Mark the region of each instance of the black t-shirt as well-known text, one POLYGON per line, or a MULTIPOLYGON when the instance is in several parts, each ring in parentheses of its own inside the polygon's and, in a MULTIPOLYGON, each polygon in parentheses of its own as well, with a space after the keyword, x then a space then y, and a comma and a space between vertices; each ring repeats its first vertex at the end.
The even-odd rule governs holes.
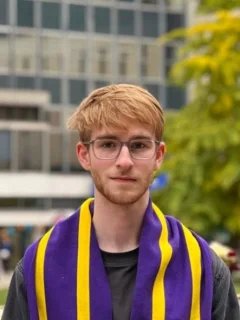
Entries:
POLYGON ((104 263, 107 273, 109 281, 112 296, 113 312, 113 319, 116 320, 130 319, 130 315, 132 300, 134 286, 135 284, 137 268, 138 253, 138 249, 129 252, 119 253, 110 253, 102 251, 102 255, 104 263))
MULTIPOLYGON (((134 250, 126 253, 111 253, 101 252, 108 276, 113 299, 113 320, 129 320, 133 290, 135 282, 137 266, 138 250, 134 250)), ((240 318, 239 306, 229 270, 222 260, 213 252, 213 293, 212 320, 239 320, 240 318)), ((5 306, 2 320, 27 320, 29 319, 26 295, 26 290, 24 285, 22 260, 17 264, 9 289, 8 297, 5 306)))

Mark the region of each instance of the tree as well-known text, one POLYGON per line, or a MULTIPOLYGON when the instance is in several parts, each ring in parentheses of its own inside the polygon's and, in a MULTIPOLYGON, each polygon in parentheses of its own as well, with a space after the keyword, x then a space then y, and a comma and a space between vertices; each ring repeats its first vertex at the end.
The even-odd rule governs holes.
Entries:
POLYGON ((188 105, 183 108, 177 113, 171 113, 167 115, 167 123, 165 137, 168 147, 168 152, 162 170, 167 172, 169 176, 169 183, 162 191, 153 193, 153 198, 163 210, 179 217, 189 226, 206 236, 218 229, 229 230, 234 237, 240 234, 240 101, 240 71, 239 67, 240 55, 240 15, 236 12, 221 11, 215 14, 210 21, 198 24, 188 28, 174 31, 161 40, 165 42, 180 39, 185 41, 179 52, 178 61, 173 67, 170 78, 179 85, 190 85, 192 98, 188 105))

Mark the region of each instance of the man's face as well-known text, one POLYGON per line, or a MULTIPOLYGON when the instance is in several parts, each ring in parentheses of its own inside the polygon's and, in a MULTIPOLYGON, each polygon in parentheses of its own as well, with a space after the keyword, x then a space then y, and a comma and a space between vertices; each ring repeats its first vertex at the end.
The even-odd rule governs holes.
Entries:
MULTIPOLYGON (((116 159, 99 159, 94 152, 92 143, 87 147, 81 143, 78 143, 77 148, 77 155, 80 162, 84 169, 90 171, 96 188, 96 195, 99 193, 112 203, 126 205, 137 202, 143 196, 148 195, 149 185, 151 184, 153 176, 153 172, 160 167, 163 157, 165 149, 165 146, 162 142, 160 145, 154 144, 154 151, 153 156, 149 159, 136 159, 132 157, 127 146, 123 145, 119 154, 116 159)), ((129 122, 126 130, 114 128, 109 128, 95 129, 92 133, 91 140, 107 138, 111 137, 111 139, 124 142, 138 138, 155 140, 154 134, 150 129, 146 128, 139 124, 132 124, 129 122)))

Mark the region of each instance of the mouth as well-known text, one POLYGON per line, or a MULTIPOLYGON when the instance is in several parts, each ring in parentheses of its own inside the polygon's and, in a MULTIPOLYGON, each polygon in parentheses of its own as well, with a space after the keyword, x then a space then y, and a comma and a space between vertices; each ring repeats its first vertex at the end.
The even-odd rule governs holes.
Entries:
POLYGON ((135 178, 129 177, 121 176, 119 177, 113 177, 110 179, 118 182, 135 182, 136 180, 135 178))

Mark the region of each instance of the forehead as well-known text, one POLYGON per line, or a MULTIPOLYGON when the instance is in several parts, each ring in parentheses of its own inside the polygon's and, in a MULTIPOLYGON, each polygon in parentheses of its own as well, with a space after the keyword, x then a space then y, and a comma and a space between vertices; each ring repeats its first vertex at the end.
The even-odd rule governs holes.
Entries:
POLYGON ((124 128, 119 128, 108 126, 110 127, 105 127, 97 128, 93 129, 91 136, 91 139, 95 139, 101 137, 111 137, 121 139, 129 139, 138 137, 149 138, 154 138, 154 134, 153 129, 149 126, 143 126, 142 124, 134 123, 136 124, 128 123, 127 126, 125 122, 124 128))

